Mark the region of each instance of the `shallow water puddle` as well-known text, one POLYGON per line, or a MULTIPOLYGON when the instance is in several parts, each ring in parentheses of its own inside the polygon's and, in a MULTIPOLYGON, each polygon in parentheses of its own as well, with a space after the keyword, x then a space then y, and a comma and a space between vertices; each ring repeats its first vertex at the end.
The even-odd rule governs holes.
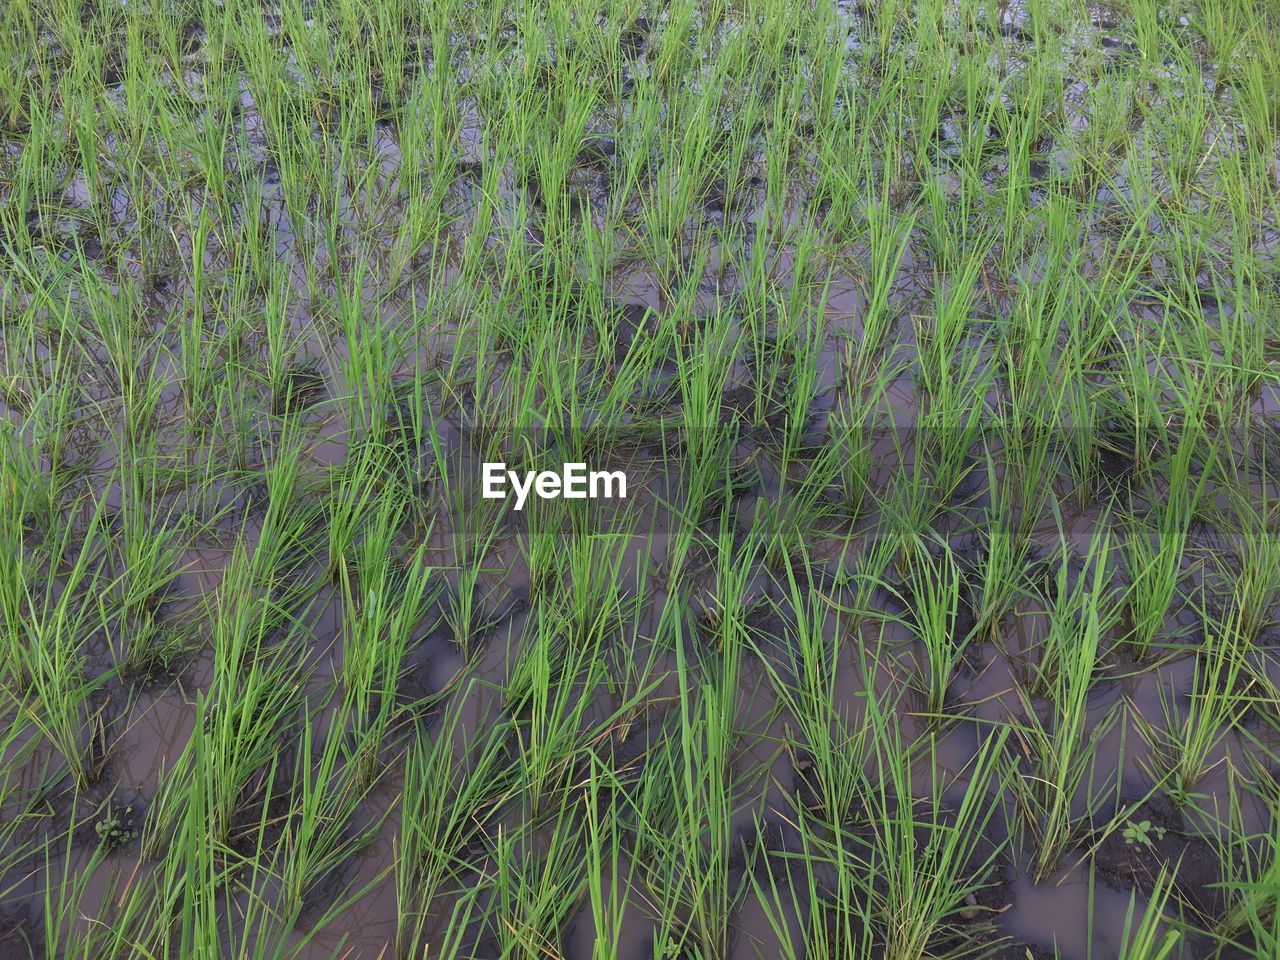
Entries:
POLYGON ((1084 867, 1072 867, 1053 877, 1038 883, 1026 875, 1018 875, 1010 885, 1011 906, 999 919, 1001 931, 1024 942, 1059 951, 1063 960, 1100 960, 1119 956, 1124 945, 1125 926, 1132 898, 1132 926, 1136 926, 1148 908, 1147 899, 1137 891, 1130 893, 1114 890, 1096 878, 1091 879, 1084 867))

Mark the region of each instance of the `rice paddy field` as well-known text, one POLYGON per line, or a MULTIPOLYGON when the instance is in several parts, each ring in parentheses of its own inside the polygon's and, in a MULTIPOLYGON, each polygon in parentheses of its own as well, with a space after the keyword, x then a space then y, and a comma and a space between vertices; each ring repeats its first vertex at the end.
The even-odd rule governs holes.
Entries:
POLYGON ((1280 957, 1280 6, 1273 0, 812 0, 429 0, 5 0, 0 5, 0 958, 294 960, 357 958, 1181 960, 1280 957), (580 502, 482 497, 481 464, 500 461, 521 472, 576 462, 627 475, 627 497, 580 502))

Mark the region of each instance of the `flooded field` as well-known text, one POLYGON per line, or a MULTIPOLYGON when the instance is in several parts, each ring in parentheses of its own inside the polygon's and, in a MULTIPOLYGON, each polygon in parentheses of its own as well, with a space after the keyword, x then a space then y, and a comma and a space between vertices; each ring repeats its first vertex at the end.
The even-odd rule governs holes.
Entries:
POLYGON ((0 12, 0 958, 357 958, 1190 960, 1280 956, 1280 14, 1273 0, 880 0, 876 3, 689 0, 642 6, 617 0, 6 0, 0 12), (627 475, 625 499, 514 503, 481 496, 484 462, 522 472, 578 463, 627 475))

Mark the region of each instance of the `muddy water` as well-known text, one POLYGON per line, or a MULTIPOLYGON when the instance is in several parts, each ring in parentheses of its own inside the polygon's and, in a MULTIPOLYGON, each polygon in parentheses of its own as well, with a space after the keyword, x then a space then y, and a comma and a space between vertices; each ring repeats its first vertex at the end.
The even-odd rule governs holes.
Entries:
MULTIPOLYGON (((921 650, 897 621, 847 638, 837 661, 834 691, 836 714, 855 724, 865 710, 867 688, 901 705, 897 725, 908 743, 936 738, 936 771, 948 782, 947 799, 958 800, 975 750, 990 726, 1023 716, 1019 688, 1028 682, 1045 628, 1043 611, 1028 601, 988 642, 969 650, 947 693, 961 718, 938 731, 924 714, 912 681, 921 669, 921 650), (883 655, 867 671, 857 652, 881 643, 883 655)), ((298 342, 296 364, 319 379, 306 398, 307 462, 317 474, 344 464, 362 427, 348 420, 341 399, 352 394, 350 345, 323 325, 337 292, 328 275, 303 262, 262 118, 248 90, 240 96, 240 163, 261 173, 261 209, 241 214, 270 234, 290 298, 284 308, 298 342)), ((425 623, 407 660, 406 690, 420 698, 455 689, 433 711, 460 710, 455 752, 463 756, 505 707, 512 666, 527 638, 530 571, 521 568, 518 537, 493 543, 488 569, 476 581, 485 630, 463 651, 440 622, 425 623)), ((998 930, 1012 940, 1074 960, 1117 954, 1129 905, 1140 916, 1148 901, 1139 886, 1123 879, 1091 877, 1082 864, 1036 883, 1015 858, 1006 865, 998 930)), ((151 799, 189 740, 195 723, 194 697, 211 684, 212 658, 199 648, 173 675, 120 687, 108 738, 113 763, 98 793, 151 799)), ((1115 712, 1121 719, 1098 744, 1095 769, 1113 772, 1117 803, 1138 805, 1157 784, 1148 732, 1167 723, 1166 705, 1187 702, 1195 655, 1181 654, 1150 670, 1115 657, 1090 696, 1088 730, 1115 712)), ((389 812, 372 842, 344 866, 343 882, 368 892, 317 933, 299 956, 394 956, 399 905, 394 876, 403 786, 390 748, 388 771, 362 807, 370 818, 389 812)), ((923 397, 909 366, 916 358, 919 319, 933 309, 936 276, 922 231, 915 232, 891 289, 892 339, 908 369, 886 386, 871 444, 871 486, 883 495, 915 462, 923 397)), ((755 670, 746 672, 737 709, 733 765, 750 785, 735 805, 733 831, 785 823, 800 773, 780 745, 793 725, 755 670)), ((259 531, 262 492, 249 483, 218 486, 199 507, 217 520, 217 534, 187 544, 163 613, 176 626, 218 595, 234 543, 253 548, 259 531)), ((837 269, 830 280, 807 436, 819 444, 841 397, 844 344, 863 338, 867 301, 865 279, 857 270, 837 269)), ((310 649, 308 693, 321 695, 344 664, 342 599, 328 585, 320 587, 301 618, 310 649)), ((745 897, 732 919, 734 958, 781 956, 779 929, 796 930, 794 901, 774 913, 755 897, 745 897)), ((608 290, 629 336, 673 307, 662 286, 645 267, 620 269, 608 290)), ((394 332, 412 323, 412 297, 422 292, 449 301, 440 284, 411 279, 384 290, 372 278, 357 304, 374 325, 394 332)), ((1211 754, 1197 803, 1209 811, 1232 795, 1232 773, 1263 757, 1253 740, 1233 733, 1211 754)), ((742 294, 732 255, 751 257, 753 240, 739 239, 736 251, 717 249, 691 307, 703 317, 742 294)), ((448 363, 460 332, 445 322, 399 355, 392 381, 416 389, 412 374, 448 363)), ((638 882, 629 892, 619 935, 623 956, 652 956, 656 931, 651 900, 638 882)), ((635 655, 656 661, 655 725, 679 696, 670 651, 654 643, 653 618, 640 614, 635 655)), ((64 872, 43 873, 33 859, 6 867, 4 905, 40 910, 45 890, 56 887, 64 872)), ((532 233, 528 201, 515 177, 504 171, 493 234, 532 233)), ((57 755, 30 733, 7 745, 1 764, 23 756, 18 791, 26 795, 57 755)), ((759 466, 759 499, 777 497, 784 475, 764 438, 745 435, 736 455, 759 466)), ((156 368, 168 442, 179 450, 189 443, 176 381, 163 364, 156 368)), ((843 537, 874 536, 876 515, 842 521, 829 540, 811 543, 812 555, 844 573, 843 537)), ((1122 26, 1100 10, 1063 44, 1111 51, 1123 49, 1122 26)), ((456 242, 462 242, 474 224, 481 187, 464 174, 449 190, 456 242)), ((626 573, 665 571, 670 543, 662 535, 633 541, 623 556, 626 573)), ((108 899, 108 875, 145 874, 150 867, 127 848, 101 867, 81 905, 108 899)), ((1067 506, 1062 531, 1075 547, 1095 541, 1101 521, 1099 505, 1067 506)), ((126 454, 110 434, 83 445, 89 476, 107 478, 126 454)), ((566 957, 589 957, 596 932, 589 909, 579 907, 560 944, 566 957)), ((481 112, 473 104, 463 110, 461 168, 485 162, 481 112)), ((944 535, 965 536, 960 519, 982 522, 990 491, 957 493, 944 535)), ((145 299, 159 315, 178 310, 194 293, 190 278, 180 273, 145 299)), ((1065 87, 1068 126, 1079 131, 1088 127, 1090 84, 1074 77, 1065 87)), ((572 183, 597 212, 609 204, 610 177, 586 169, 572 183)), ((384 129, 376 144, 382 178, 394 184, 402 155, 393 129, 384 129)), ((783 242, 764 252, 782 289, 791 281, 798 251, 783 242)), ((1251 412, 1273 426, 1280 411, 1280 389, 1273 380, 1261 386, 1251 412)), ((1239 808, 1246 835, 1271 828, 1266 803, 1247 795, 1239 808)), ((110 211, 121 234, 135 232, 138 218, 127 192, 114 192, 110 211)), ((206 450, 210 462, 233 457, 252 475, 268 450, 206 450)), ((444 521, 432 534, 446 562, 467 535, 444 521)), ((337 213, 350 232, 363 225, 368 198, 350 196, 337 213)), ((736 226, 761 222, 769 197, 758 182, 736 226)), ((1067 146, 1052 145, 1039 163, 1065 174, 1077 160, 1067 146)), ((780 601, 776 581, 761 570, 746 600, 780 601)), ((64 204, 72 213, 89 205, 84 175, 71 178, 64 204)), ((1002 5, 1001 22, 1015 41, 1028 14, 1018 3, 1002 5)), ((755 372, 745 359, 734 368, 725 398, 754 385, 755 372)), ((1036 541, 1051 545, 1059 533, 1059 519, 1047 513, 1033 523, 1036 541)), ((941 130, 942 154, 959 152, 962 133, 948 120, 941 130)), ((802 190, 783 210, 783 223, 811 215, 802 190)), ((211 249, 202 266, 213 274, 233 270, 231 257, 211 249)), ((248 415, 267 423, 274 398, 250 397, 248 415)), ((1122 177, 1104 188, 1103 205, 1116 205, 1129 187, 1122 177)), ((846 4, 841 13, 854 28, 869 16, 864 4, 846 4)), ((1104 256, 1105 225, 1098 224, 1088 238, 1094 257, 1104 256)), ((1045 265, 1028 262, 1013 281, 1038 281, 1045 265)), ((89 841, 72 853, 71 872, 87 869, 89 841)), ((766 625, 776 646, 787 645, 786 622, 766 625)), ((669 392, 674 368, 662 367, 654 394, 669 392)), ((688 579, 694 591, 710 589, 711 576, 694 572, 688 579)), ((5 395, 0 407, 15 422, 25 413, 5 395)), ((121 284, 140 280, 132 263, 115 279, 121 284)), ((442 577, 446 594, 460 590, 457 573, 442 577)), ((1003 386, 996 382, 989 401, 993 410, 1003 401, 1003 386)), ((122 493, 108 486, 107 506, 118 510, 122 493)), ((656 609, 667 599, 656 591, 641 598, 656 609)), ((458 309, 483 291, 459 291, 458 309)), ((923 770, 915 781, 924 792, 934 771, 923 770)), ((118 395, 108 388, 94 398, 113 405, 118 395)), ((1167 640, 1174 649, 1186 639, 1171 628, 1167 640)), ((864 42, 855 28, 848 45, 855 52, 864 42)), ((1262 229, 1263 243, 1275 246, 1276 231, 1262 229)), ((437 397, 441 425, 452 410, 437 397)), ((1191 834, 1199 821, 1191 812, 1183 828, 1191 834)), ((846 260, 865 259, 866 250, 853 248, 846 260)))
MULTIPOLYGON (((1080 867, 1038 883, 1025 876, 1016 878, 1010 885, 1009 894, 1012 906, 1001 918, 1001 927, 1009 935, 1020 941, 1055 950, 1063 957, 1113 957, 1119 955, 1125 944, 1126 922, 1136 924, 1150 906, 1140 894, 1117 891, 1092 880, 1080 867)), ((1184 952, 1174 955, 1190 958, 1193 954, 1184 952)))

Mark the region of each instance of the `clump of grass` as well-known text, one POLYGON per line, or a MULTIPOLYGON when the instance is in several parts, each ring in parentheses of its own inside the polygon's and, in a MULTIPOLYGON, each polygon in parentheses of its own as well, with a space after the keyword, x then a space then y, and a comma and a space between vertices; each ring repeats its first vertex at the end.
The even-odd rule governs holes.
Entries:
POLYGON ((1184 698, 1168 688, 1161 695, 1162 724, 1148 727, 1148 736, 1155 750, 1155 761, 1170 778, 1170 795, 1180 802, 1188 802, 1204 775, 1227 758, 1211 759, 1244 716, 1249 706, 1246 644, 1239 615, 1222 618, 1206 618, 1205 640, 1196 653, 1191 687, 1184 698))
POLYGON ((1076 584, 1070 585, 1068 569, 1072 551, 1063 539, 1055 574, 1056 594, 1051 600, 1048 629, 1030 683, 1017 687, 1020 712, 1008 721, 1029 773, 1009 778, 1019 822, 1036 846, 1030 854, 1037 880, 1051 874, 1073 842, 1089 829, 1094 815, 1104 807, 1108 794, 1118 788, 1118 773, 1100 770, 1096 761, 1099 744, 1120 718, 1115 707, 1096 718, 1091 716, 1089 697, 1104 648, 1107 621, 1114 618, 1114 601, 1108 598, 1109 538, 1105 535, 1092 545, 1076 584))
POLYGON ((943 542, 916 541, 905 546, 907 573, 902 600, 911 612, 908 622, 913 634, 923 650, 921 681, 925 712, 940 721, 944 713, 948 687, 963 657, 967 638, 960 629, 960 612, 965 585, 959 566, 948 544, 943 542))

